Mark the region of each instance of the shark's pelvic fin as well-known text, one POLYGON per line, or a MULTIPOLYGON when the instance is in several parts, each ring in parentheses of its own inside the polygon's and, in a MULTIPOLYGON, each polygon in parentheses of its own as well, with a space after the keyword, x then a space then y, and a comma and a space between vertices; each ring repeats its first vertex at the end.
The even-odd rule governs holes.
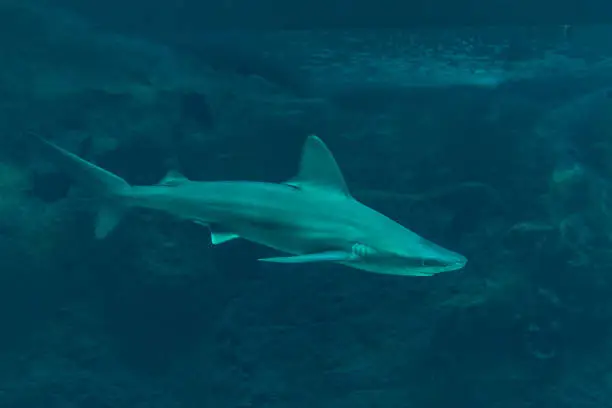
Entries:
POLYGON ((179 185, 185 182, 190 181, 183 174, 176 170, 171 170, 167 172, 165 176, 157 185, 162 186, 166 186, 170 187, 179 185))
POLYGON ((322 140, 315 135, 311 135, 307 139, 304 145, 298 175, 285 183, 300 188, 318 188, 327 190, 351 197, 342 173, 337 164, 334 157, 322 140))
POLYGON ((225 230, 218 225, 212 225, 203 221, 199 220, 193 221, 201 225, 205 225, 209 228, 211 235, 211 241, 213 245, 218 245, 230 241, 234 239, 240 238, 240 236, 232 232, 225 230))
POLYGON ((211 241, 213 245, 218 245, 232 240, 237 238, 241 238, 236 234, 223 232, 217 232, 211 231, 211 241))
POLYGON ((303 263, 326 262, 340 262, 353 261, 358 258, 354 254, 341 251, 328 251, 326 252, 294 256, 284 257, 261 258, 258 261, 280 263, 303 263))

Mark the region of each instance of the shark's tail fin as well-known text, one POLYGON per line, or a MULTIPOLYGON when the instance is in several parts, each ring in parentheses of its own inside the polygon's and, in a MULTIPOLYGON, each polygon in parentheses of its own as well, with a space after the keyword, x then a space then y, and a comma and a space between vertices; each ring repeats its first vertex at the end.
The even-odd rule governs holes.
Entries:
POLYGON ((125 209, 125 199, 131 189, 130 185, 120 177, 93 164, 39 136, 33 136, 40 141, 43 148, 54 161, 59 166, 74 180, 79 188, 85 191, 99 202, 99 206, 95 223, 95 234, 97 238, 104 238, 114 229, 120 220, 125 209))

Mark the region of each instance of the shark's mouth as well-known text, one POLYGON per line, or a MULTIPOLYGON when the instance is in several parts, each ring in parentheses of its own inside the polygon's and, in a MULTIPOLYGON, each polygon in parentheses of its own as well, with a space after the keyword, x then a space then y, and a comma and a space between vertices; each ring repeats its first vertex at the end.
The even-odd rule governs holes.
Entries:
POLYGON ((407 258, 407 262, 403 262, 409 266, 425 268, 430 267, 444 267, 449 266, 449 264, 440 260, 434 259, 414 257, 415 258, 407 258))
POLYGON ((443 272, 448 272, 460 269, 464 267, 466 262, 462 257, 456 260, 447 260, 431 258, 426 258, 412 257, 410 258, 404 259, 404 264, 407 268, 418 272, 424 275, 432 275, 443 272))

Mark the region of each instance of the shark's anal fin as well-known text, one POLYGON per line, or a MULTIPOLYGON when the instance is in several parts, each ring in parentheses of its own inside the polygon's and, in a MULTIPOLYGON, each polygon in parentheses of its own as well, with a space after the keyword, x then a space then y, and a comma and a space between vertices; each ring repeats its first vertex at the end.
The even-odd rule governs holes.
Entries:
POLYGON ((298 174, 292 179, 284 183, 299 188, 317 188, 351 197, 351 195, 348 189, 341 171, 336 162, 332 154, 322 140, 312 134, 307 139, 304 145, 298 174))
POLYGON ((95 237, 98 239, 103 239, 115 228, 120 221, 123 215, 124 209, 123 207, 117 204, 106 204, 99 208, 95 218, 95 237))
POLYGON ((329 251, 325 252, 295 256, 264 258, 258 260, 264 262, 285 263, 303 263, 326 262, 343 262, 356 260, 356 256, 354 254, 341 251, 329 251))

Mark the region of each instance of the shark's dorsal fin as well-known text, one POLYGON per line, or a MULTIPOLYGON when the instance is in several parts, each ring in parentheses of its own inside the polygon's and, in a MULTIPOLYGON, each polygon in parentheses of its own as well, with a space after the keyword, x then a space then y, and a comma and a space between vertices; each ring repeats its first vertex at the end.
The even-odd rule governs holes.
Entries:
POLYGON ((284 183, 300 188, 307 188, 311 187, 324 189, 342 194, 349 197, 351 196, 341 171, 338 166, 332 154, 323 141, 315 135, 312 135, 307 138, 303 148, 299 171, 296 177, 284 183))
POLYGON ((166 174, 164 178, 157 184, 160 186, 166 186, 170 187, 179 185, 187 181, 189 181, 183 174, 176 170, 169 170, 166 174))

